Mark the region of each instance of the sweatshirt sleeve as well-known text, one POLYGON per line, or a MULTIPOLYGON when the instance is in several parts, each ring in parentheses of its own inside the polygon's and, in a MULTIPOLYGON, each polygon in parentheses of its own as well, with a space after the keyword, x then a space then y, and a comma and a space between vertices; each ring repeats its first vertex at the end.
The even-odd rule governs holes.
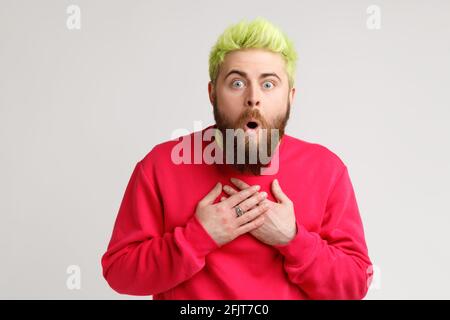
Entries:
POLYGON ((372 264, 368 256, 368 252, 365 241, 363 227, 353 188, 348 173, 347 167, 344 166, 328 198, 325 213, 319 233, 309 231, 302 225, 301 221, 297 221, 297 233, 293 240, 287 244, 274 246, 284 257, 284 267, 289 279, 301 289, 311 299, 362 299, 367 293, 369 284, 372 278, 372 264))
POLYGON ((172 232, 164 232, 163 207, 155 177, 155 170, 152 165, 147 172, 143 169, 144 164, 140 160, 135 167, 127 186, 115 223, 110 242, 101 260, 103 275, 110 287, 119 293, 133 295, 154 295, 168 290, 190 278, 202 269, 205 264, 205 256, 210 252, 218 247, 217 243, 213 240, 197 219, 194 213, 185 225, 176 226, 172 232))

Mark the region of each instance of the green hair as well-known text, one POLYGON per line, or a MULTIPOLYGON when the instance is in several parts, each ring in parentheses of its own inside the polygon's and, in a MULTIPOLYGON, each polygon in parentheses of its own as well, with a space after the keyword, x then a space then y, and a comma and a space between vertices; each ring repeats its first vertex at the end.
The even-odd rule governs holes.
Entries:
POLYGON ((293 42, 289 39, 283 31, 262 17, 258 17, 250 22, 245 19, 234 25, 229 26, 219 37, 216 43, 211 50, 209 57, 209 74, 212 84, 216 82, 220 67, 227 53, 240 49, 255 48, 265 49, 282 55, 286 63, 286 71, 288 75, 289 83, 289 87, 292 88, 294 83, 297 55, 293 42))

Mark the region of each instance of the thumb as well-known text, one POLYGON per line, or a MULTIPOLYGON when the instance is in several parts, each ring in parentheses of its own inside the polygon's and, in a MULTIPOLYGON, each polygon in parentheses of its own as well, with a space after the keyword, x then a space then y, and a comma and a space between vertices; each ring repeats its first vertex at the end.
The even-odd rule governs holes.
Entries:
POLYGON ((213 189, 201 200, 202 204, 206 205, 213 204, 213 203, 218 196, 219 196, 222 191, 222 186, 220 182, 218 183, 217 183, 213 189))
POLYGON ((282 190, 277 179, 274 179, 272 183, 272 191, 279 203, 284 203, 288 201, 289 199, 282 190))

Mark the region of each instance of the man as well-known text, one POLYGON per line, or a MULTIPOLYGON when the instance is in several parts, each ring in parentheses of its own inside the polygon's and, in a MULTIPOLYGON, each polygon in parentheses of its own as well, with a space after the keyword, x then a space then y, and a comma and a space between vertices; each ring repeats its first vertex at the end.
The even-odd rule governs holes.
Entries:
POLYGON ((210 55, 210 81, 208 89, 216 124, 177 139, 158 144, 136 165, 125 192, 108 248, 102 258, 103 274, 111 287, 119 293, 135 295, 153 295, 153 299, 360 299, 366 295, 372 274, 361 218, 347 168, 337 155, 321 145, 307 142, 284 134, 295 92, 294 81, 296 54, 291 41, 277 28, 261 17, 251 22, 244 21, 228 28, 219 38, 210 55), (186 161, 200 158, 208 161, 186 161))

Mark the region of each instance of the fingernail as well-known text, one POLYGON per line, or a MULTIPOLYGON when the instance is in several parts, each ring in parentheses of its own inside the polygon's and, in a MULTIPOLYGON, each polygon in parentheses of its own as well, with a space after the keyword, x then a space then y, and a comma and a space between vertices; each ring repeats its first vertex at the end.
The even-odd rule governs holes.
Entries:
POLYGON ((263 192, 261 193, 262 197, 266 197, 267 195, 267 193, 265 192, 263 192))
POLYGON ((259 184, 258 186, 257 184, 254 188, 257 190, 261 189, 260 188, 259 184))

